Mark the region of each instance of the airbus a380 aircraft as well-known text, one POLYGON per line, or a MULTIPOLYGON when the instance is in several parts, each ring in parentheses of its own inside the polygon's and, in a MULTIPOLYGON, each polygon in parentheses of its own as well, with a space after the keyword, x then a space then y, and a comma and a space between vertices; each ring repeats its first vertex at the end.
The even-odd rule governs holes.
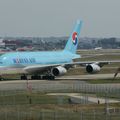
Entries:
POLYGON ((86 71, 89 73, 94 73, 100 71, 100 69, 104 64, 108 64, 109 63, 108 61, 90 62, 91 61, 85 62, 73 62, 74 59, 82 57, 80 55, 76 54, 76 52, 78 44, 78 37, 80 34, 81 27, 82 25, 82 21, 77 21, 77 22, 72 33, 71 34, 64 49, 65 50, 60 51, 42 52, 21 52, 7 53, 1 56, 0 59, 0 75, 1 73, 3 74, 7 71, 17 71, 22 74, 21 79, 27 79, 27 75, 29 74, 31 75, 31 79, 41 79, 41 75, 44 75, 42 79, 44 78, 47 79, 54 79, 55 76, 60 76, 65 74, 69 68, 70 68, 75 65, 85 65, 86 67, 86 71), (23 72, 20 72, 21 71, 23 72))

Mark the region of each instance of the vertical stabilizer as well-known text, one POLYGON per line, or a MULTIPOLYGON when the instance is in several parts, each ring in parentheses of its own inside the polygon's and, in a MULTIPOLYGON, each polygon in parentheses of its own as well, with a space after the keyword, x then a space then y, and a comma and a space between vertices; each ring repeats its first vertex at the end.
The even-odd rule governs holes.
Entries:
POLYGON ((74 54, 75 54, 77 49, 78 44, 79 40, 78 42, 79 38, 77 37, 79 37, 81 29, 82 23, 82 21, 78 20, 76 23, 75 27, 74 27, 73 31, 70 36, 65 47, 64 51, 68 51, 74 54))

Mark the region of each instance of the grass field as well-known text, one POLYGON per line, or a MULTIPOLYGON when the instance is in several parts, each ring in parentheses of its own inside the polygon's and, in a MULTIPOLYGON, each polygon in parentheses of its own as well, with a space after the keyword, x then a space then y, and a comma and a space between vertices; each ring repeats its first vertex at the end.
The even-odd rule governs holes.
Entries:
MULTIPOLYGON (((1 95, 0 98, 0 105, 26 105, 33 104, 31 105, 44 104, 59 104, 59 96, 49 96, 39 92, 40 93, 26 93, 28 92, 18 93, 17 92, 14 94, 9 94, 9 91, 7 95, 7 92, 5 95, 1 95)), ((68 102, 68 97, 64 97, 62 101, 62 104, 67 104, 68 102)))
MULTIPOLYGON (((80 111, 79 108, 81 107, 78 107, 74 106, 74 110, 70 111, 71 110, 71 106, 64 106, 68 109, 64 109, 60 108, 63 106, 59 106, 60 110, 58 110, 58 106, 55 106, 47 105, 46 108, 51 108, 51 110, 45 109, 40 109, 44 107, 42 106, 36 105, 38 106, 34 106, 34 108, 31 106, 27 106, 25 111, 23 111, 22 112, 19 108, 18 110, 19 106, 9 106, 6 108, 5 109, 3 105, 3 110, 0 114, 0 116, 1 120, 101 120, 102 117, 102 120, 119 120, 120 118, 119 112, 115 113, 106 114, 105 109, 100 107, 102 109, 98 111, 93 109, 91 109, 95 107, 90 107, 91 111, 87 110, 88 111, 80 111), (16 109, 10 112, 11 107, 15 108, 16 109), (105 112, 101 112, 101 110, 105 110, 103 111, 105 112), (29 112, 26 110, 30 109, 29 112), (7 111, 8 112, 3 112, 3 111, 7 111), (39 109, 38 111, 35 109, 39 109)), ((20 106, 22 107, 22 111, 24 109, 24 106, 20 106)), ((88 106, 85 107, 88 108, 88 106)))
POLYGON ((119 112, 120 105, 119 103, 115 104, 109 104, 110 107, 116 109, 116 112, 112 110, 110 114, 106 114, 105 107, 107 105, 103 104, 99 105, 95 104, 89 104, 84 105, 80 104, 69 104, 68 99, 69 98, 65 96, 61 96, 62 98, 62 100, 60 100, 60 96, 49 96, 43 93, 29 93, 25 92, 21 93, 11 94, 8 90, 8 96, 6 92, 6 95, 0 95, 0 120, 42 120, 70 120, 93 120, 93 118, 96 118, 97 120, 101 120, 101 117, 104 117, 103 120, 106 120, 106 117, 107 117, 108 120, 119 120, 120 118, 120 110, 119 112), (31 101, 30 99, 31 97, 31 101))
POLYGON ((101 84, 114 83, 120 83, 120 78, 115 78, 117 79, 99 79, 87 80, 83 80, 86 81, 87 83, 96 84, 101 84))
POLYGON ((119 53, 120 53, 120 49, 103 49, 99 50, 89 49, 90 50, 84 49, 78 49, 77 51, 78 55, 79 53, 82 54, 103 54, 107 53, 105 54, 110 53, 108 54, 112 53, 116 53, 114 54, 119 53))
MULTIPOLYGON (((106 49, 97 51, 93 50, 78 50, 78 52, 77 53, 81 55, 83 58, 78 59, 77 62, 78 60, 83 61, 100 61, 104 60, 102 61, 106 60, 104 61, 108 60, 106 61, 116 60, 120 60, 120 49, 106 49)), ((117 65, 118 67, 118 64, 117 65)))

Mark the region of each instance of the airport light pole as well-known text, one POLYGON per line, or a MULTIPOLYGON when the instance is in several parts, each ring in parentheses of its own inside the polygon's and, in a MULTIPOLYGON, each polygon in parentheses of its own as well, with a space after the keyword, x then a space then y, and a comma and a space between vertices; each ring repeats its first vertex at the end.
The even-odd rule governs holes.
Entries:
POLYGON ((32 85, 30 84, 28 78, 26 81, 26 87, 28 92, 29 90, 29 93, 32 93, 32 85))
POLYGON ((26 86, 29 96, 28 94, 29 104, 33 103, 32 102, 31 96, 32 90, 32 86, 29 82, 27 78, 26 82, 26 86))
POLYGON ((108 99, 108 91, 106 89, 105 94, 105 111, 106 115, 109 114, 109 110, 108 99))

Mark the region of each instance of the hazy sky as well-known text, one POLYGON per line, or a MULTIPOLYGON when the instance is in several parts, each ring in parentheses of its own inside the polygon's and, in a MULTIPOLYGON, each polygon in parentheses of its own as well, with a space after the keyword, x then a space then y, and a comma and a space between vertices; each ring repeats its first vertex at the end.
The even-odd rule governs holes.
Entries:
POLYGON ((56 36, 68 36, 72 30, 74 24, 77 19, 82 19, 84 23, 82 28, 81 37, 120 37, 120 0, 0 0, 0 36, 32 36, 36 37, 41 36, 39 37, 56 36))

